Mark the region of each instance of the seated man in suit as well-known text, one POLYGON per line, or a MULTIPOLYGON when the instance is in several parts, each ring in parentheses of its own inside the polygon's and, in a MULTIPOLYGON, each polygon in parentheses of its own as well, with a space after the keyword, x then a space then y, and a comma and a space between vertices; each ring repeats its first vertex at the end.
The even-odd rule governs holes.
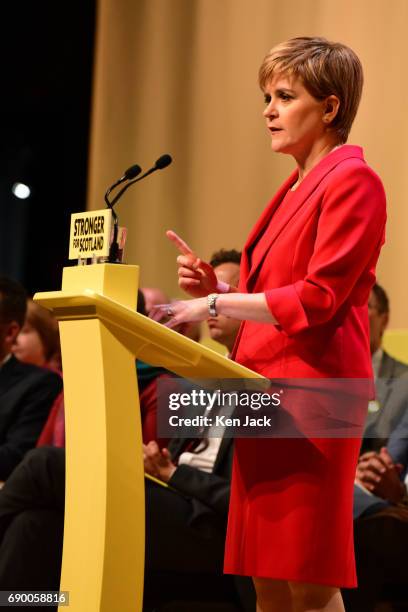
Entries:
POLYGON ((376 400, 370 403, 362 448, 362 453, 369 451, 378 451, 387 441, 392 432, 398 424, 407 409, 408 387, 408 365, 393 358, 382 348, 382 339, 389 320, 389 299, 384 289, 375 283, 370 294, 368 305, 370 332, 370 346, 376 389, 376 400))
MULTIPOLYGON (((160 449, 154 440, 144 447, 145 457, 145 471, 168 484, 171 488, 164 488, 146 479, 146 569, 144 610, 149 611, 163 600, 180 599, 202 600, 210 593, 218 576, 224 588, 231 589, 230 598, 237 600, 234 588, 239 589, 241 598, 251 604, 252 588, 250 581, 234 583, 234 578, 222 576, 226 523, 228 512, 233 449, 233 439, 212 437, 210 431, 208 437, 195 441, 178 438, 173 438, 166 449, 160 449), (206 581, 198 586, 194 576, 206 581)), ((230 251, 220 250, 212 256, 211 263, 219 282, 234 284, 239 276, 240 253, 234 250, 230 251)), ((211 337, 224 345, 230 353, 241 322, 230 318, 219 316, 209 318, 207 322, 211 337)))
POLYGON ((60 376, 48 370, 18 361, 11 353, 12 346, 24 322, 26 311, 26 294, 22 286, 11 280, 1 276, 0 281, 0 480, 5 480, 20 461, 28 450, 34 447, 48 416, 51 407, 62 386, 62 382, 60 376))
POLYGON ((401 420, 390 436, 387 446, 377 451, 366 452, 360 459, 357 469, 358 492, 355 496, 355 512, 358 507, 359 514, 354 524, 355 549, 359 589, 345 593, 346 608, 348 612, 374 612, 386 585, 393 591, 396 585, 405 585, 403 597, 404 601, 400 607, 391 609, 408 610, 408 571, 406 561, 406 552, 408 544, 408 502, 407 487, 404 478, 408 468, 408 397, 407 408, 401 420))
MULTIPOLYGON (((389 302, 387 294, 381 286, 374 284, 368 302, 370 330, 370 342, 376 390, 376 400, 370 403, 364 434, 361 453, 357 470, 354 503, 354 519, 385 507, 386 502, 371 495, 376 492, 378 474, 373 472, 373 466, 377 466, 377 471, 387 470, 392 460, 389 453, 385 448, 391 435, 399 425, 408 410, 408 366, 387 354, 382 348, 382 338, 389 319, 389 302)), ((390 502, 396 502, 395 491, 390 502)), ((396 475, 392 471, 387 473, 387 478, 391 478, 390 474, 396 475)))
POLYGON ((355 544, 359 589, 346 594, 347 610, 359 612, 369 612, 373 610, 383 584, 391 582, 408 582, 405 559, 408 542, 408 517, 407 490, 403 479, 408 467, 408 366, 387 354, 381 347, 382 337, 389 320, 389 300, 383 288, 376 284, 372 289, 369 300, 370 343, 376 387, 376 400, 370 403, 362 449, 357 468, 354 496, 355 544))

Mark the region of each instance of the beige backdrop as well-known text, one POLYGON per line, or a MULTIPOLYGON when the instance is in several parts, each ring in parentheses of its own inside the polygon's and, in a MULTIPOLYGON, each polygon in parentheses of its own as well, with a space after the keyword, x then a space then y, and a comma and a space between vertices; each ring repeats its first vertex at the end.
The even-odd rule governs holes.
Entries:
POLYGON ((171 166, 131 188, 117 207, 120 223, 129 229, 126 262, 141 264, 141 285, 160 286, 173 295, 177 294, 175 250, 165 237, 165 230, 172 227, 205 259, 219 247, 240 248, 254 222, 274 191, 294 166, 293 159, 270 153, 270 139, 262 120, 263 100, 257 85, 257 67, 269 48, 284 39, 301 35, 322 35, 348 44, 358 53, 364 65, 366 82, 361 106, 349 142, 363 146, 369 163, 381 176, 388 196, 389 214, 386 246, 383 250, 378 271, 379 280, 389 292, 392 302, 391 327, 408 327, 408 286, 406 268, 408 257, 408 152, 408 106, 406 28, 408 21, 408 4, 405 0, 251 0, 99 0, 89 173, 88 208, 103 208, 103 192, 130 164, 137 162, 147 169, 163 153, 170 153, 175 160, 171 166))

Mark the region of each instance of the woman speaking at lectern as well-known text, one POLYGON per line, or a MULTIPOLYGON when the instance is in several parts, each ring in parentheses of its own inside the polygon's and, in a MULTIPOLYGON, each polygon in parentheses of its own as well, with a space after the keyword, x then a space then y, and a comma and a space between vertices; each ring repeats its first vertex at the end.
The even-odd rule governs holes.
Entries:
MULTIPOLYGON (((367 301, 375 276, 375 266, 384 240, 385 196, 381 181, 364 160, 362 148, 345 144, 361 98, 363 75, 359 59, 350 48, 321 38, 294 38, 271 49, 260 67, 259 80, 265 99, 264 116, 274 152, 292 155, 297 167, 273 197, 250 233, 243 253, 239 288, 218 285, 213 271, 173 232, 167 232, 182 254, 178 257, 180 286, 195 299, 158 307, 157 318, 164 310, 171 319, 169 325, 205 319, 214 312, 243 320, 231 358, 269 378, 372 378, 369 347, 367 301)), ((253 576, 259 612, 344 611, 339 588, 356 586, 352 525, 352 492, 360 441, 354 438, 250 439, 236 439, 225 561, 225 572, 253 576)))

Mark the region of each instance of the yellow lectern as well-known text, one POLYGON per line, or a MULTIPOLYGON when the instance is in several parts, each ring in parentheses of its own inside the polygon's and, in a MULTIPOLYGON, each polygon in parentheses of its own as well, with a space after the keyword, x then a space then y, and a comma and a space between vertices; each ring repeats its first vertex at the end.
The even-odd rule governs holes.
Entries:
POLYGON ((142 442, 135 356, 152 365, 162 366, 181 376, 199 378, 262 378, 257 374, 225 358, 211 350, 137 313, 136 305, 139 270, 137 266, 113 264, 97 264, 65 268, 63 274, 62 291, 36 294, 34 300, 52 310, 60 322, 64 383, 66 430, 66 487, 65 520, 61 589, 69 592, 69 608, 71 612, 138 612, 142 611, 144 555, 144 475, 141 446, 142 442))

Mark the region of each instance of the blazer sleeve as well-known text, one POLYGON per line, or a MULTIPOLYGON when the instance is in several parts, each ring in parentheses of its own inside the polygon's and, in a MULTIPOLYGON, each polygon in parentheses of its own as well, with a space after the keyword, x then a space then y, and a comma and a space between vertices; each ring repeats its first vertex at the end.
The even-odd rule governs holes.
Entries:
POLYGON ((21 406, 16 417, 6 433, 4 441, 0 446, 0 480, 5 480, 10 474, 29 449, 34 448, 46 421, 53 403, 62 387, 62 378, 53 372, 44 370, 40 375, 36 374, 34 379, 25 382, 27 386, 27 392, 21 397, 21 406))
POLYGON ((202 471, 192 466, 186 465, 179 465, 175 471, 168 484, 176 489, 181 493, 197 500, 212 510, 221 517, 226 518, 228 513, 230 490, 230 481, 226 478, 215 474, 202 471))
POLYGON ((329 321, 348 297, 362 274, 375 264, 381 246, 384 241, 384 231, 386 218, 384 189, 378 176, 367 166, 362 166, 344 169, 331 179, 325 191, 322 201, 313 252, 308 265, 306 277, 291 284, 265 291, 268 306, 283 331, 290 336, 312 327, 329 321))

